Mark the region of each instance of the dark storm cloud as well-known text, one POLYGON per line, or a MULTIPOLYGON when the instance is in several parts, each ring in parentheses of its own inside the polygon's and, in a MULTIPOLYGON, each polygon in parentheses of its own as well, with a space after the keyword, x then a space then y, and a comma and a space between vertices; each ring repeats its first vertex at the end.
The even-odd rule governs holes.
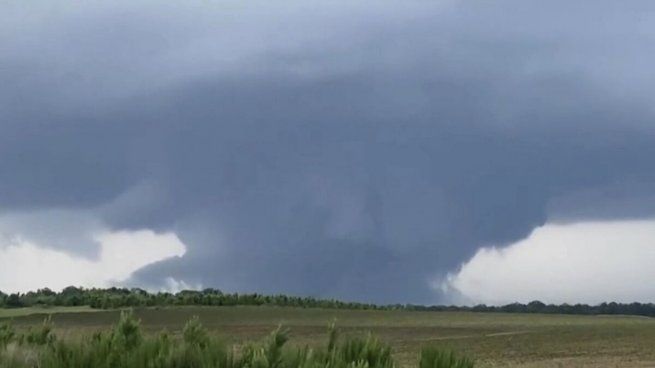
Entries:
POLYGON ((548 220, 591 218, 599 211, 621 217, 652 217, 655 209, 634 198, 652 198, 655 181, 655 133, 650 97, 654 91, 650 69, 655 55, 647 49, 655 33, 648 3, 619 6, 601 2, 592 9, 565 2, 516 2, 497 3, 411 2, 298 4, 182 3, 176 5, 88 3, 72 10, 44 4, 9 6, 0 38, 0 105, 0 207, 3 213, 69 207, 86 211, 116 229, 145 228, 175 231, 189 248, 185 257, 144 268, 132 282, 143 285, 158 285, 167 277, 234 290, 297 293, 377 301, 434 301, 430 282, 462 262, 480 246, 513 242, 548 220))

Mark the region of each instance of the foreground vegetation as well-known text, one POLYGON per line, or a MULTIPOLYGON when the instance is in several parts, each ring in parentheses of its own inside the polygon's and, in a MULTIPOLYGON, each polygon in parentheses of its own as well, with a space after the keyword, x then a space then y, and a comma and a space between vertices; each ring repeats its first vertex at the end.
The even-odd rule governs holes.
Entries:
MULTIPOLYGON (((176 342, 181 341, 185 324, 194 316, 198 316, 210 335, 241 353, 242 347, 257 341, 264 341, 280 323, 291 330, 285 349, 308 347, 321 350, 327 343, 325 328, 327 322, 336 320, 342 340, 354 338, 365 339, 371 334, 390 347, 393 360, 399 368, 417 367, 422 348, 431 346, 441 350, 451 350, 475 359, 475 368, 509 367, 514 368, 584 367, 589 368, 613 367, 630 368, 655 367, 655 319, 635 316, 596 316, 506 313, 430 312, 419 313, 401 310, 363 310, 260 306, 174 306, 134 308, 134 315, 141 321, 140 329, 146 339, 156 337, 165 329, 176 342)), ((39 329, 44 319, 52 313, 53 330, 59 340, 76 342, 91 336, 100 331, 109 331, 120 317, 120 311, 72 307, 32 307, 28 308, 0 309, 0 324, 10 321, 17 334, 39 329)))
MULTIPOLYGON (((179 339, 164 331, 153 337, 143 334, 138 320, 129 312, 123 312, 118 323, 109 332, 99 332, 78 340, 58 340, 55 334, 52 321, 49 316, 38 329, 32 327, 23 333, 17 333, 11 325, 6 323, 0 325, 0 366, 11 368, 37 367, 52 368, 103 367, 138 368, 144 367, 161 368, 174 367, 223 368, 395 368, 390 346, 369 335, 365 338, 349 338, 339 341, 338 332, 333 324, 329 327, 327 343, 323 347, 315 348, 309 346, 290 348, 284 346, 288 340, 288 332, 279 327, 261 344, 248 343, 237 352, 209 334, 196 316, 187 322, 179 339)), ((427 346, 420 351, 419 368, 473 368, 473 362, 467 358, 458 356, 451 352, 427 346)))
POLYGON ((153 294, 138 288, 128 289, 124 288, 92 289, 79 288, 71 286, 64 289, 60 292, 55 292, 46 288, 26 293, 5 294, 0 291, 0 308, 19 308, 39 306, 88 306, 95 309, 111 309, 131 307, 178 306, 283 306, 311 308, 370 310, 443 311, 463 311, 493 313, 524 313, 590 315, 634 315, 655 317, 655 303, 604 303, 593 306, 582 304, 568 305, 570 304, 555 305, 534 301, 527 304, 515 303, 502 306, 477 305, 472 307, 464 306, 427 306, 407 304, 379 305, 367 303, 347 302, 331 299, 282 295, 275 295, 224 293, 217 289, 206 289, 201 291, 187 290, 176 293, 161 292, 153 294))

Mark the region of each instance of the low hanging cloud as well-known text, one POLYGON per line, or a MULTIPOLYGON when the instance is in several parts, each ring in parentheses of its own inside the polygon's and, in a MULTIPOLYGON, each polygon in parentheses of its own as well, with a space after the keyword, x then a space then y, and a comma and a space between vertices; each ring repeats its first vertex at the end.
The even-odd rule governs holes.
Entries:
POLYGON ((566 224, 548 224, 535 230, 525 239, 503 248, 490 247, 481 249, 455 273, 449 275, 440 287, 448 292, 460 296, 458 301, 469 303, 504 304, 518 301, 525 303, 535 300, 551 303, 586 303, 595 304, 609 301, 628 302, 655 302, 655 285, 651 280, 655 279, 655 219, 637 221, 589 222, 566 224))

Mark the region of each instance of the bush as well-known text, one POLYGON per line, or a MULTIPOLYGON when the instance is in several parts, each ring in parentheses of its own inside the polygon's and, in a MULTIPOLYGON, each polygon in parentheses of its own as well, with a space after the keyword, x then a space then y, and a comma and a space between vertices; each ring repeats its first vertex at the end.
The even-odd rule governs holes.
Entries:
POLYGON ((338 351, 343 361, 350 364, 357 363, 363 363, 369 367, 379 367, 384 368, 393 367, 393 362, 391 356, 391 350, 389 346, 381 342, 376 338, 369 334, 366 339, 354 338, 347 340, 339 347, 338 351))
POLYGON ((474 367, 473 361, 465 357, 459 357, 454 352, 447 350, 442 350, 432 347, 426 347, 421 350, 419 362, 419 368, 470 368, 474 367))
POLYGON ((126 350, 130 350, 139 346, 143 339, 140 329, 140 321, 136 319, 131 310, 129 311, 122 311, 120 317, 118 324, 114 328, 112 335, 112 343, 126 350))
POLYGON ((51 316, 47 316, 44 320, 41 326, 36 329, 30 328, 24 338, 24 341, 29 344, 38 346, 43 345, 48 345, 53 343, 57 339, 53 331, 54 325, 52 321, 51 316))
POLYGON ((187 322, 183 330, 183 334, 184 342, 189 345, 194 346, 201 348, 207 347, 209 343, 209 337, 207 332, 202 325, 198 317, 194 316, 192 319, 187 322))

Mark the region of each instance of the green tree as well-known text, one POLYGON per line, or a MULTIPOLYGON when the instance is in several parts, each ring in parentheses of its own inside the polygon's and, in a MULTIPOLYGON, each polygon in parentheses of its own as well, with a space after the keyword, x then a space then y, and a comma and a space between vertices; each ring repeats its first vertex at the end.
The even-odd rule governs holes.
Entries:
POLYGON ((18 308, 23 306, 23 304, 21 300, 20 294, 16 293, 12 293, 7 297, 6 302, 7 307, 14 308, 18 308))

